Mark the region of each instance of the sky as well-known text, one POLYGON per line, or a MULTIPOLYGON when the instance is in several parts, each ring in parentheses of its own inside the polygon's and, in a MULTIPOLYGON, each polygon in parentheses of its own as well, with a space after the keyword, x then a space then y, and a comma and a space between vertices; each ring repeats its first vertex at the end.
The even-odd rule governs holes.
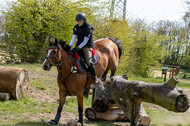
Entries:
MULTIPOLYGON (((150 23, 154 21, 157 22, 160 20, 180 21, 182 20, 182 17, 187 9, 187 4, 186 6, 185 1, 189 1, 190 3, 190 0, 127 0, 127 4, 126 17, 128 19, 134 19, 138 18, 142 19, 148 23, 150 23)), ((14 0, 0 0, 0 8, 3 9, 6 7, 7 1, 9 2, 12 1, 16 1, 14 0)), ((122 9, 118 9, 118 8, 114 10, 116 11, 120 11, 120 13, 122 13, 122 9)), ((123 0, 115 0, 116 2, 121 1, 125 1, 123 0)), ((121 4, 116 6, 120 6, 121 8, 121 4)), ((113 0, 108 0, 111 1, 113 0)))
POLYGON ((138 18, 143 19, 149 23, 154 22, 152 21, 166 20, 174 21, 178 21, 182 20, 182 15, 183 17, 187 9, 187 4, 186 6, 185 2, 188 1, 190 2, 190 0, 127 0, 127 13, 126 17, 131 18, 138 18))

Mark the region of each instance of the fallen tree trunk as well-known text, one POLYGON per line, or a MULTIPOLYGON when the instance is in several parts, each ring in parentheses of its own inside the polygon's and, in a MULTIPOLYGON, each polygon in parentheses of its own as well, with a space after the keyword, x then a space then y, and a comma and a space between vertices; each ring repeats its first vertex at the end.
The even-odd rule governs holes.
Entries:
POLYGON ((14 99, 18 99, 22 98, 23 95, 28 88, 29 82, 29 77, 27 71, 24 69, 12 67, 1 66, 0 69, 0 92, 4 93, 8 93, 10 94, 10 98, 14 99))
POLYGON ((130 121, 132 126, 137 125, 150 125, 150 119, 144 110, 145 109, 141 106, 143 101, 159 105, 171 111, 178 112, 184 112, 188 110, 189 106, 189 101, 188 97, 184 94, 182 90, 176 87, 177 82, 178 84, 178 80, 176 77, 172 77, 169 81, 163 84, 157 84, 149 83, 134 81, 128 81, 124 79, 120 76, 115 76, 116 81, 112 83, 110 80, 106 80, 109 86, 105 86, 104 90, 103 90, 97 86, 96 89, 96 93, 94 103, 93 101, 94 106, 94 110, 98 110, 102 112, 104 112, 109 109, 110 104, 109 106, 111 100, 114 100, 116 103, 118 107, 122 109, 126 116, 130 121))

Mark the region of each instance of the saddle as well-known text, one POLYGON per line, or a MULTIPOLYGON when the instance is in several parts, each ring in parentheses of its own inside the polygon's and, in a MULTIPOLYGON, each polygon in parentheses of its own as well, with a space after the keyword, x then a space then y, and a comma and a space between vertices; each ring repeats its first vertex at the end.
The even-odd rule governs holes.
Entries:
MULTIPOLYGON (((74 55, 75 63, 74 64, 76 67, 78 72, 85 74, 85 75, 90 73, 88 67, 88 66, 85 61, 82 55, 81 55, 77 52, 75 52, 74 55)), ((92 62, 93 66, 97 63, 99 62, 100 58, 98 54, 96 53, 94 49, 92 49, 92 55, 91 59, 92 57, 92 62)))

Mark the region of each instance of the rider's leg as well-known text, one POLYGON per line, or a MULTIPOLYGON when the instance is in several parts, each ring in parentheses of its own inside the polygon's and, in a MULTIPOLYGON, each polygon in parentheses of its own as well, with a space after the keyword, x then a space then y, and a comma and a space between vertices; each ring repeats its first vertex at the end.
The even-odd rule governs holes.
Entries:
POLYGON ((93 64, 92 63, 92 48, 83 48, 83 52, 85 56, 85 60, 89 68, 91 74, 92 74, 94 81, 95 84, 99 83, 99 80, 97 78, 95 69, 93 64))

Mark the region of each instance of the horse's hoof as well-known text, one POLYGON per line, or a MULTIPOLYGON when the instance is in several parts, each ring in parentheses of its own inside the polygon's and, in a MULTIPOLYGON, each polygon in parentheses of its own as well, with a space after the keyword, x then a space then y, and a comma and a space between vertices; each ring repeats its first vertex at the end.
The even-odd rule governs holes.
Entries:
POLYGON ((116 79, 114 77, 110 77, 111 82, 115 82, 116 79))
POLYGON ((58 122, 54 120, 48 121, 42 119, 41 122, 45 125, 57 125, 58 123, 58 122))
POLYGON ((79 122, 73 121, 73 120, 67 123, 68 125, 69 126, 81 126, 83 125, 79 122))
POLYGON ((53 120, 49 121, 51 122, 47 122, 52 125, 57 125, 59 123, 57 121, 53 120))
POLYGON ((49 124, 48 121, 47 121, 43 119, 41 119, 42 124, 47 125, 49 124))

